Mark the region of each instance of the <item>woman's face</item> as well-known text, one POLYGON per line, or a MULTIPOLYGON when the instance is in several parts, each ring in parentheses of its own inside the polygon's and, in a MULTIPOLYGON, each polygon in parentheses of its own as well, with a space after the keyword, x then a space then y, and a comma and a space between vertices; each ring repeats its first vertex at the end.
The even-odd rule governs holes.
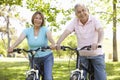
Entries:
POLYGON ((34 19, 34 26, 40 27, 42 23, 43 19, 42 21, 42 18, 40 14, 37 14, 34 19))

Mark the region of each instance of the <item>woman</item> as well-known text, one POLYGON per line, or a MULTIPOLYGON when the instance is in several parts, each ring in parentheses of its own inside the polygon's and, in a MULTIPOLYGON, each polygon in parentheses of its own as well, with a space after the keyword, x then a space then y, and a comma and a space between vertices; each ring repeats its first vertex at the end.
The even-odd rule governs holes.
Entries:
MULTIPOLYGON (((55 47, 55 43, 52 37, 51 33, 44 25, 44 17, 42 13, 38 11, 34 13, 31 20, 33 25, 33 27, 27 28, 22 32, 20 36, 17 40, 8 50, 9 53, 13 52, 13 49, 17 46, 26 38, 27 38, 28 44, 30 49, 36 49, 36 48, 48 46, 48 40, 49 40, 51 44, 50 47, 52 49, 56 48, 55 47)), ((51 50, 47 50, 43 52, 41 51, 39 51, 35 54, 34 59, 34 64, 35 64, 40 67, 41 62, 44 66, 44 80, 52 80, 52 75, 53 59, 53 55, 51 50)), ((30 60, 31 62, 31 57, 29 54, 30 60)), ((31 67, 32 69, 32 66, 31 67)))

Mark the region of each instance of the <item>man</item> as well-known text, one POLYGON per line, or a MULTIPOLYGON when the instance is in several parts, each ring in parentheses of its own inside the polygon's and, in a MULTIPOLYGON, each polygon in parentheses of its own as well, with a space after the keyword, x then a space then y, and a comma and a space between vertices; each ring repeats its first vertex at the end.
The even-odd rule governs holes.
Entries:
MULTIPOLYGON (((70 33, 75 32, 77 39, 77 44, 78 48, 81 48, 85 46, 91 45, 91 50, 92 48, 93 53, 88 51, 88 53, 83 51, 81 54, 83 54, 79 57, 81 58, 81 62, 83 62, 87 67, 88 65, 88 59, 91 59, 92 63, 94 67, 94 72, 95 80, 106 80, 105 64, 104 59, 104 54, 102 50, 102 48, 98 48, 98 45, 102 45, 103 35, 103 29, 100 23, 96 18, 89 14, 88 8, 86 8, 86 6, 82 4, 76 4, 74 8, 75 9, 75 13, 76 17, 75 18, 71 20, 71 22, 67 25, 65 30, 58 40, 56 44, 57 45, 57 49, 60 49, 60 45, 61 43, 70 33)), ((85 71, 84 72, 84 76, 86 76, 87 75, 85 71)))

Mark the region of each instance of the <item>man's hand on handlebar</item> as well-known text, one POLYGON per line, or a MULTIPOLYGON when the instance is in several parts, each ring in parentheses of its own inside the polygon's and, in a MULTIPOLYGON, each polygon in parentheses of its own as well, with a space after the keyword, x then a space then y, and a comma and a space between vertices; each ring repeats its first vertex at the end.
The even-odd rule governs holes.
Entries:
POLYGON ((60 44, 57 43, 56 46, 56 50, 60 50, 61 48, 60 44))
POLYGON ((100 44, 94 43, 91 45, 91 50, 96 50, 100 44))
POLYGON ((94 42, 91 46, 91 50, 96 50, 98 47, 99 46, 95 43, 94 42))

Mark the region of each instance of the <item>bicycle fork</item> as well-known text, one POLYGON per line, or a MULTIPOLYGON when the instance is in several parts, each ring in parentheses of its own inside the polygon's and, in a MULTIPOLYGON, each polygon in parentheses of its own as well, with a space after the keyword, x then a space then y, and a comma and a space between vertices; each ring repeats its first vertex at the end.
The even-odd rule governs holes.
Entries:
MULTIPOLYGON (((36 76, 35 78, 38 80, 39 79, 38 75, 39 71, 34 69, 32 69, 26 72, 26 77, 27 77, 32 74, 36 76)), ((34 78, 34 80, 35 80, 35 79, 34 78)))
POLYGON ((72 71, 71 72, 71 77, 70 75, 71 79, 72 80, 85 80, 83 73, 83 70, 76 69, 72 71))

